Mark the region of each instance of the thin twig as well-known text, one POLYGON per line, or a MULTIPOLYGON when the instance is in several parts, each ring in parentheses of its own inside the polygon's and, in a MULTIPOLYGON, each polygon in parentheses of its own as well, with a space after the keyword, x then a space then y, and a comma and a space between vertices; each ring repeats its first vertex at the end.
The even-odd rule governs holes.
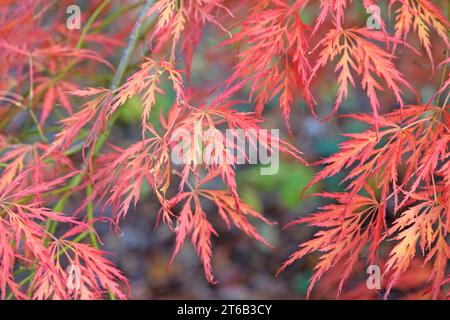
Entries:
POLYGON ((124 75, 130 59, 132 53, 135 47, 139 37, 139 34, 141 30, 143 22, 148 12, 154 1, 155 0, 147 0, 146 4, 142 9, 130 35, 128 43, 122 56, 117 69, 113 78, 110 88, 111 90, 115 90, 119 85, 124 75))

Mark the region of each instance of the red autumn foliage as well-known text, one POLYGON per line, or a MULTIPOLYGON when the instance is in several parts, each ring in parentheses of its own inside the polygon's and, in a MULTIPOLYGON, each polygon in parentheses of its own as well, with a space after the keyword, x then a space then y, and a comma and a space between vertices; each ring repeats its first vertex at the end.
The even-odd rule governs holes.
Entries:
MULTIPOLYGON (((89 1, 83 13, 83 30, 67 30, 65 11, 71 1, 40 1, 0 2, 0 242, 0 299, 100 299, 110 297, 124 299, 129 296, 128 280, 102 249, 94 225, 108 220, 118 231, 121 221, 140 200, 143 186, 148 186, 161 206, 156 218, 174 233, 173 261, 187 239, 191 241, 201 261, 207 282, 216 283, 213 271, 213 239, 219 236, 217 221, 229 228, 234 227, 257 241, 271 247, 255 227, 254 220, 276 225, 242 200, 236 180, 236 165, 221 161, 242 151, 237 147, 216 149, 210 155, 215 161, 197 163, 196 140, 189 145, 182 165, 172 163, 179 130, 195 136, 197 129, 216 133, 227 129, 260 132, 268 121, 266 106, 270 103, 278 104, 287 132, 292 134, 291 112, 303 101, 312 115, 328 114, 325 120, 347 117, 365 124, 366 131, 347 133, 337 152, 315 164, 321 167, 307 187, 342 173, 342 191, 317 194, 330 203, 288 225, 305 224, 317 228, 313 238, 301 244, 280 268, 280 272, 308 254, 319 254, 308 292, 323 278, 321 285, 337 286, 338 295, 354 297, 343 289, 353 270, 372 263, 383 266, 384 299, 396 288, 421 286, 419 297, 448 300, 450 279, 448 272, 450 217, 450 75, 449 40, 450 24, 444 13, 443 1, 415 0, 364 1, 338 0, 265 0, 261 1, 187 0, 150 0, 131 6, 109 0, 89 1), (111 136, 118 115, 135 96, 142 102, 138 138, 127 146, 119 145, 111 136), (226 78, 196 85, 191 80, 193 60, 198 55, 226 68, 226 78), (352 13, 376 5, 389 7, 389 21, 376 17, 380 30, 372 30, 352 18, 352 13), (362 89, 369 112, 342 116, 341 109, 351 92, 362 89), (324 106, 318 93, 328 75, 336 89, 333 107, 324 106), (422 82, 401 65, 401 60, 413 63, 418 59, 428 65, 422 82), (175 97, 167 110, 154 119, 157 100, 169 92, 175 97), (208 55, 198 48, 207 30, 220 40, 210 46, 208 55), (429 98, 422 89, 437 73, 441 80, 429 98), (430 272, 415 282, 410 275, 422 265, 430 272), (122 20, 112 30, 107 28, 117 17, 117 6, 122 20), (328 274, 338 268, 339 279, 328 274), (117 62, 115 51, 123 52, 117 62), (308 23, 304 13, 314 17, 308 23), (133 49, 140 42, 141 53, 133 49)), ((305 165, 309 156, 301 153, 293 143, 274 136, 245 135, 246 144, 258 144, 268 153, 279 153, 305 165)), ((201 140, 202 148, 208 150, 218 137, 201 140)))

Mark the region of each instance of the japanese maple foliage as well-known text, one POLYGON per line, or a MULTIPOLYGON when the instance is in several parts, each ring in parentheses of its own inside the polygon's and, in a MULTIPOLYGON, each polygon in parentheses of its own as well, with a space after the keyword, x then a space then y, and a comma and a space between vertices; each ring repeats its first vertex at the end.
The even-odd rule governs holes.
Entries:
MULTIPOLYGON (((281 266, 279 272, 310 253, 319 255, 308 291, 308 297, 319 280, 345 294, 345 284, 353 275, 352 271, 369 264, 383 267, 383 297, 388 298, 395 287, 409 285, 407 278, 422 263, 429 271, 428 279, 421 279, 420 297, 449 298, 450 164, 450 62, 449 21, 445 14, 445 1, 413 0, 243 0, 152 0, 132 2, 105 0, 88 1, 82 11, 82 30, 69 30, 66 25, 66 10, 71 1, 40 1, 0 2, 0 225, 0 299, 78 299, 129 298, 130 292, 127 278, 108 258, 114 258, 102 250, 95 226, 109 222, 117 233, 125 216, 141 201, 143 186, 150 189, 161 209, 154 216, 174 234, 172 262, 189 239, 198 254, 207 281, 214 284, 213 241, 224 228, 234 228, 270 248, 254 223, 259 220, 275 228, 277 224, 242 200, 236 178, 237 164, 222 159, 236 157, 242 150, 225 139, 223 147, 210 153, 211 161, 198 161, 195 138, 186 147, 182 165, 172 159, 181 152, 177 139, 180 130, 194 137, 197 131, 219 133, 227 129, 246 132, 245 141, 248 145, 258 144, 268 154, 280 153, 301 165, 308 165, 309 154, 302 154, 294 142, 272 135, 255 134, 272 126, 267 105, 278 104, 284 124, 282 131, 292 138, 295 121, 291 115, 296 107, 304 103, 307 114, 322 120, 322 127, 338 117, 363 123, 365 131, 347 133, 337 152, 318 162, 318 172, 305 189, 333 176, 343 175, 341 190, 316 194, 327 204, 287 225, 307 224, 317 229, 313 237, 302 244, 281 266), (117 119, 135 97, 141 102, 140 119, 135 123, 139 133, 125 146, 112 137, 117 119), (222 69, 222 75, 197 82, 193 60, 202 58, 222 69), (343 114, 342 109, 351 93, 362 91, 365 113, 343 114), (376 5, 386 9, 381 16, 375 13, 376 31, 365 22, 376 5), (323 103, 323 88, 333 88, 331 107, 323 103), (173 97, 164 110, 155 110, 161 96, 173 97), (425 64, 420 77, 404 64, 425 64), (217 43, 205 42, 206 33, 213 33, 217 43), (430 96, 422 90, 427 84, 434 90, 430 96), (329 275, 329 271, 339 269, 339 279, 329 275)), ((202 150, 210 150, 221 134, 200 139, 202 150)))

